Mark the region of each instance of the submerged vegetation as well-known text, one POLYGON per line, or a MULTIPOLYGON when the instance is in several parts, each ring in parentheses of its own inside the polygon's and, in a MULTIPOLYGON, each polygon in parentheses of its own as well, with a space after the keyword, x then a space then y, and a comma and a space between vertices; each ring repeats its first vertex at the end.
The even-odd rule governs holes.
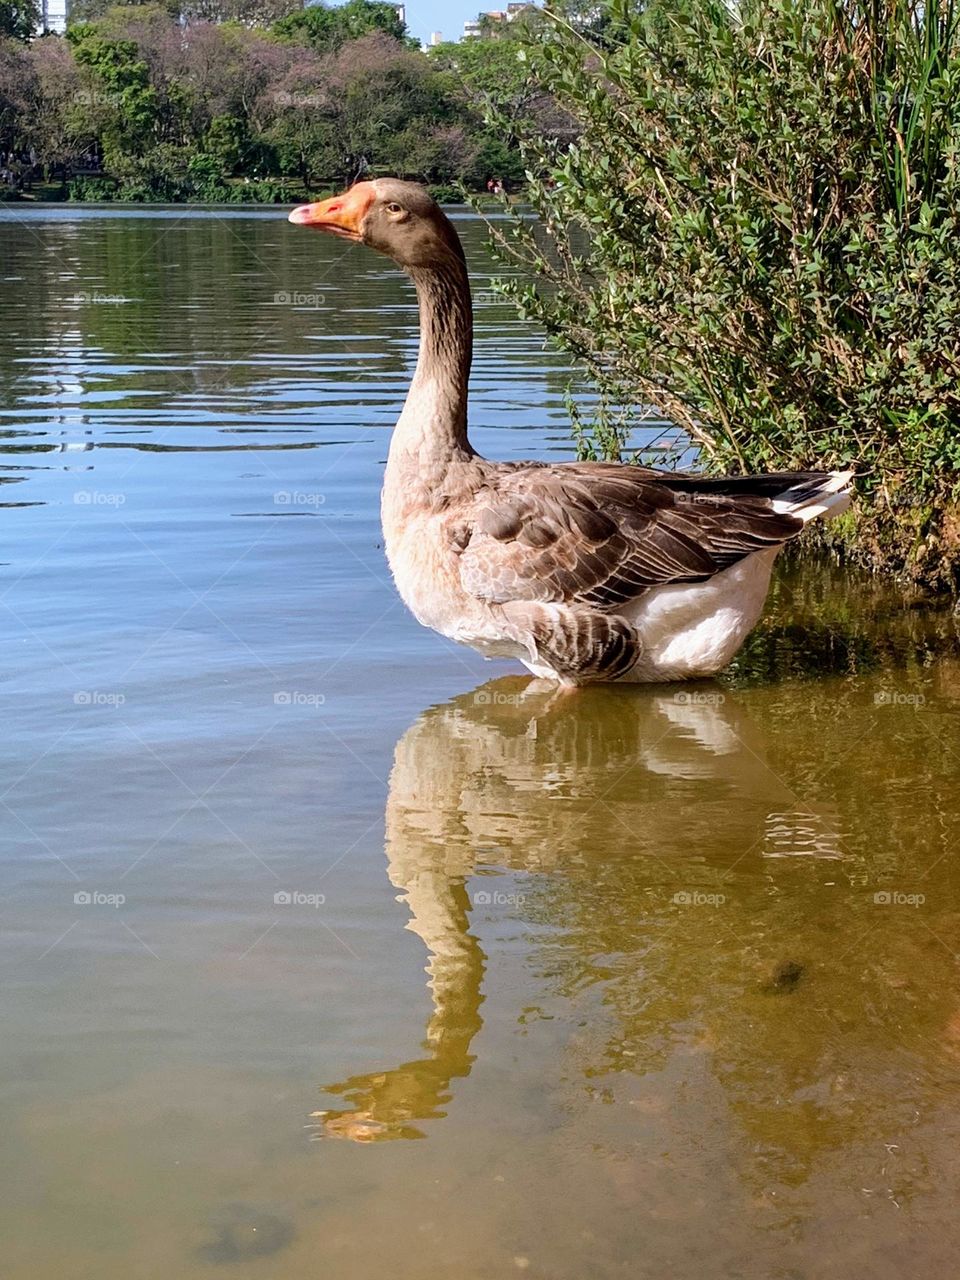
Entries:
MULTIPOLYGON (((529 131, 523 146, 538 223, 520 221, 498 237, 501 254, 524 270, 505 285, 522 309, 587 366, 610 405, 650 405, 697 443, 702 464, 716 470, 856 466, 861 501, 826 534, 856 558, 936 588, 960 587, 960 15, 951 0, 740 0, 660 0, 641 9, 631 0, 608 0, 599 34, 558 18, 532 54, 537 80, 576 121, 580 136, 568 147, 529 131)), ((585 448, 610 456, 622 449, 634 416, 602 416, 596 432, 577 426, 585 448)))

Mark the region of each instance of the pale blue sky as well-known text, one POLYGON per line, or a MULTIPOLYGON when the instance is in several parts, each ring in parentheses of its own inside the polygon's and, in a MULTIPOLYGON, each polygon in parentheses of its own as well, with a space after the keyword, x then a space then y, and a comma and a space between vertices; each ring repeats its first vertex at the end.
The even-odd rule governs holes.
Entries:
POLYGON ((428 39, 431 32, 439 29, 446 40, 456 40, 462 36, 464 22, 477 16, 481 10, 506 7, 490 0, 412 0, 407 5, 407 24, 411 34, 423 41, 428 39))
POLYGON ((411 0, 407 4, 407 25, 412 35, 423 41, 428 39, 431 32, 440 30, 446 40, 456 40, 462 36, 464 21, 475 18, 481 10, 506 7, 506 1, 502 4, 493 0, 411 0))
MULTIPOLYGON (((422 42, 428 41, 432 32, 440 30, 445 40, 458 40, 462 37, 464 22, 477 17, 480 12, 506 8, 506 0, 411 0, 406 5, 408 31, 422 42)), ((335 5, 342 0, 325 0, 326 3, 335 5)))

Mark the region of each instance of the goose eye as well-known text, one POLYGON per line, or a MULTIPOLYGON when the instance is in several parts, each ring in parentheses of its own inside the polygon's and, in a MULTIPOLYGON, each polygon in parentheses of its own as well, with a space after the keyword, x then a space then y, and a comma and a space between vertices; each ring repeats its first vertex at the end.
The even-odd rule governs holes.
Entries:
POLYGON ((386 210, 389 214, 394 215, 402 213, 403 209, 401 205, 395 202, 391 202, 386 205, 386 210))

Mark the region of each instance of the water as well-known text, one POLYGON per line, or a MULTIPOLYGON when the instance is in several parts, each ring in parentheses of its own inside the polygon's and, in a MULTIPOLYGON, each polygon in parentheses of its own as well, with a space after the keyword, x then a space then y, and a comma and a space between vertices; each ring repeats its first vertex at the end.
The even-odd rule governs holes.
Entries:
MULTIPOLYGON (((402 277, 374 256, 286 225, 280 212, 58 209, 0 213, 2 435, 0 959, 5 1014, 0 1094, 6 1160, 0 1219, 6 1280, 192 1280, 196 1277, 477 1280, 523 1274, 545 1280, 953 1274, 960 1090, 958 624, 946 613, 844 573, 801 564, 781 574, 767 620, 730 676, 686 689, 594 690, 559 698, 420 629, 394 598, 380 546, 376 499, 389 435, 415 357, 414 301, 402 277)), ((495 457, 568 456, 562 363, 488 294, 480 226, 462 219, 480 294, 473 418, 477 446, 495 457)))

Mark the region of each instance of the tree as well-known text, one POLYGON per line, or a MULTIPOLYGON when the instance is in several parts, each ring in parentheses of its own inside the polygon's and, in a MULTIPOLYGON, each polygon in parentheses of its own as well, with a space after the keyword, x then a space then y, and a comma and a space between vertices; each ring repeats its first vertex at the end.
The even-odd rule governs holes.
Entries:
MULTIPOLYGON (((267 26, 298 7, 298 0, 160 0, 160 6, 176 21, 182 17, 186 23, 206 22, 211 23, 224 23, 233 22, 246 26, 267 26)), ((70 24, 97 21, 116 8, 135 8, 143 5, 144 0, 72 0, 69 11, 70 24)))
POLYGON ((185 0, 182 12, 187 22, 201 21, 215 23, 235 22, 245 26, 268 26, 299 9, 299 0, 185 0))
POLYGON ((0 0, 0 38, 7 37, 21 41, 29 41, 39 28, 41 19, 39 6, 35 0, 0 0))
POLYGON ((425 181, 444 181, 456 176, 437 163, 439 152, 424 150, 424 144, 437 130, 456 123, 457 109, 444 78, 432 68, 427 59, 382 33, 372 34, 346 44, 324 61, 322 74, 324 114, 332 126, 338 154, 336 177, 347 184, 368 171, 388 172, 425 181))
MULTIPOLYGON (((24 174, 31 149, 78 197, 156 200, 276 198, 295 196, 269 178, 297 179, 306 188, 349 182, 361 173, 394 173, 449 187, 458 181, 482 185, 493 173, 512 180, 522 177, 513 121, 524 111, 524 72, 520 61, 504 43, 491 55, 466 50, 464 60, 470 83, 441 61, 428 58, 407 39, 393 5, 354 0, 336 9, 321 7, 280 21, 281 33, 260 30, 252 21, 255 8, 229 10, 250 20, 216 23, 196 17, 181 21, 179 0, 138 3, 75 0, 66 38, 49 37, 26 44, 0 39, 0 147, 21 153, 24 174), (480 109, 492 96, 512 120, 508 130, 485 126, 480 109), (75 175, 75 168, 102 170, 75 175)), ((210 0, 209 14, 229 12, 210 0)))
POLYGON ((596 44, 607 45, 613 23, 613 6, 604 0, 547 0, 545 10, 548 15, 567 25, 582 36, 588 37, 596 44))
POLYGON ((333 124, 326 109, 328 100, 323 92, 322 60, 314 51, 297 46, 289 46, 291 60, 284 74, 272 80, 254 105, 254 117, 264 142, 272 148, 280 174, 298 178, 308 190, 319 180, 325 180, 338 172, 338 154, 333 135, 333 124))
POLYGON ((484 187, 488 179, 495 176, 515 186, 523 183, 526 171, 520 147, 521 134, 533 131, 543 138, 572 137, 571 121, 531 73, 531 58, 542 18, 539 10, 534 11, 537 20, 524 24, 517 20, 510 24, 515 36, 493 40, 466 40, 460 43, 444 43, 429 50, 432 63, 446 72, 472 118, 478 123, 471 131, 475 142, 473 163, 464 172, 470 186, 484 187))
MULTIPOLYGON (((122 21, 123 11, 144 8, 144 0, 71 0, 68 9, 68 26, 74 26, 99 21, 109 14, 122 21)), ((167 0, 163 3, 157 0, 149 7, 162 8, 170 18, 176 19, 180 12, 180 0, 167 0)))
POLYGON ((32 150, 42 159, 49 177, 57 176, 64 185, 71 168, 94 159, 98 149, 98 114, 93 97, 85 87, 83 75, 74 58, 69 43, 57 36, 49 36, 35 41, 28 47, 31 72, 29 79, 30 93, 24 107, 22 122, 25 138, 32 150))
POLYGON ((274 23, 273 31, 279 38, 306 45, 321 53, 333 52, 349 42, 375 32, 379 32, 416 48, 416 42, 409 39, 405 24, 400 18, 396 6, 371 0, 350 0, 346 3, 332 9, 321 2, 294 12, 274 23))
POLYGON ((19 150, 27 143, 25 125, 28 118, 29 105, 36 92, 35 76, 28 49, 13 39, 0 39, 0 156, 4 157, 19 150))
POLYGON ((444 43, 431 49, 430 56, 435 65, 449 72, 463 89, 465 96, 473 107, 482 108, 490 105, 513 122, 525 116, 531 104, 542 91, 531 77, 526 47, 522 42, 509 39, 496 40, 465 40, 459 43, 444 43))
POLYGON ((69 29, 67 35, 79 67, 90 69, 93 99, 104 108, 102 132, 105 153, 115 156, 143 154, 156 140, 155 132, 159 117, 159 95, 150 80, 149 68, 134 40, 106 36, 95 24, 80 24, 69 29))

